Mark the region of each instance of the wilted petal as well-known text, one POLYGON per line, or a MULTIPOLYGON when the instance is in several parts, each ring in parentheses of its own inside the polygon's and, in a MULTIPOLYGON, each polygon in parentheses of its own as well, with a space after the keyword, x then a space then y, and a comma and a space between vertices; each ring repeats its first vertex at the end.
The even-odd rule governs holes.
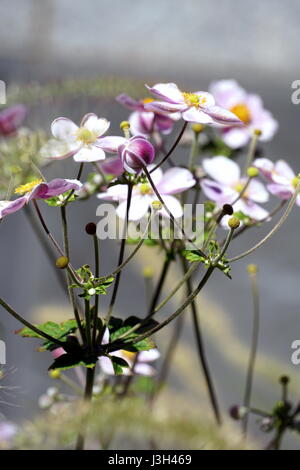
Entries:
POLYGON ((188 189, 195 185, 196 182, 194 178, 192 173, 188 170, 183 168, 178 168, 174 167, 167 170, 164 174, 162 178, 157 186, 158 191, 162 194, 174 194, 179 193, 188 189))
POLYGON ((184 102, 184 98, 182 93, 179 89, 175 83, 158 83, 152 87, 146 86, 151 93, 160 98, 171 103, 180 103, 184 102))
POLYGON ((215 156, 217 157, 207 158, 203 159, 203 163, 202 164, 205 171, 208 175, 217 181, 226 185, 232 185, 238 183, 240 178, 240 169, 236 162, 227 157, 223 156, 215 156))
POLYGON ((74 122, 67 118, 63 117, 59 117, 52 122, 51 129, 53 135, 56 139, 61 140, 68 142, 72 142, 71 143, 76 141, 76 132, 78 129, 78 127, 74 122))
POLYGON ((74 161, 79 162, 93 162, 106 159, 105 158, 105 152, 100 148, 94 145, 92 146, 86 147, 82 147, 74 156, 74 161))

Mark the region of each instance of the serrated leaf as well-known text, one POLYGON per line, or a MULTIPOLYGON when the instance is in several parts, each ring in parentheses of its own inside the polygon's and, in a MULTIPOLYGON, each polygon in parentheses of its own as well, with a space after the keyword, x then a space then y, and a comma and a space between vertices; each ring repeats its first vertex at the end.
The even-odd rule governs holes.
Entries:
MULTIPOLYGON (((56 339, 61 339, 59 340, 64 341, 66 336, 70 333, 75 331, 77 328, 77 324, 75 319, 71 319, 61 323, 57 323, 49 321, 43 324, 35 325, 38 328, 43 332, 46 333, 56 339)), ((15 332, 23 337, 39 338, 43 338, 43 337, 27 327, 25 327, 15 332)))

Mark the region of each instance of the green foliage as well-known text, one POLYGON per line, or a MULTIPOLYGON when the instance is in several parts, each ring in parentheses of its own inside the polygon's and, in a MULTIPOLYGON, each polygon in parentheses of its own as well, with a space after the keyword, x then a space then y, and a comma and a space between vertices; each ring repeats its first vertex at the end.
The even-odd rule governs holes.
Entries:
POLYGON ((77 284, 73 284, 69 287, 76 288, 80 288, 84 291, 78 295, 86 300, 90 300, 94 295, 106 295, 108 287, 112 284, 114 280, 114 276, 108 277, 103 277, 95 278, 89 266, 88 265, 84 265, 76 271, 79 276, 82 280, 82 287, 77 284))
MULTIPOLYGON (((76 331, 77 327, 76 319, 71 319, 60 323, 56 323, 51 321, 37 325, 33 325, 38 328, 43 332, 51 336, 56 339, 58 339, 63 342, 66 341, 66 336, 76 331)), ((28 327, 25 327, 16 331, 16 335, 17 334, 23 337, 36 338, 44 338, 28 327)), ((48 349, 54 344, 48 341, 43 346, 44 349, 48 349)))
POLYGON ((75 195, 73 190, 69 190, 63 194, 46 199, 45 200, 45 201, 49 206, 54 207, 58 207, 62 206, 67 198, 68 198, 68 203, 71 202, 75 201, 77 198, 77 196, 75 195), (72 194, 71 196, 69 195, 72 194))

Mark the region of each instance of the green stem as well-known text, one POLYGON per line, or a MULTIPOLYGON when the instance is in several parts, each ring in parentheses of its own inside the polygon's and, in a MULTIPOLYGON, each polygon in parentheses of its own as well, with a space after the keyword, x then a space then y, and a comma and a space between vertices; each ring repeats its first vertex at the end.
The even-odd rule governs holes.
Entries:
MULTIPOLYGON (((84 163, 85 162, 81 162, 77 176, 76 180, 80 180, 82 174, 84 163)), ((63 204, 63 206, 67 206, 66 205, 68 202, 70 198, 71 198, 75 191, 73 188, 65 200, 63 204)))
MULTIPOLYGON (((86 384, 85 389, 84 400, 86 403, 90 403, 92 396, 94 381, 95 371, 95 367, 93 368, 87 368, 86 371, 86 384)), ((83 430, 78 436, 76 446, 76 450, 84 450, 85 440, 86 430, 86 426, 85 422, 83 426, 83 430)))
MULTIPOLYGON (((99 279, 100 273, 100 267, 99 248, 98 239, 96 235, 93 235, 94 254, 95 262, 95 277, 99 279)), ((93 330, 92 341, 94 345, 96 340, 97 326, 98 315, 99 305, 99 295, 96 295, 93 316, 93 330)))
POLYGON ((85 315, 86 327, 86 331, 87 345, 90 353, 92 350, 92 340, 91 321, 91 316, 90 305, 90 301, 85 299, 85 315))

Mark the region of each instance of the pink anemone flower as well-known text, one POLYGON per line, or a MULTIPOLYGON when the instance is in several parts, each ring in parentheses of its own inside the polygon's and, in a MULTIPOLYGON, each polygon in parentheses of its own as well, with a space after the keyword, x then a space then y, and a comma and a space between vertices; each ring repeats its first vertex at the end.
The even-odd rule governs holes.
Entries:
POLYGON ((215 104, 215 100, 212 94, 203 91, 189 92, 182 92, 175 83, 160 83, 150 87, 146 86, 152 94, 161 99, 161 101, 154 101, 145 105, 145 109, 162 114, 171 113, 176 113, 180 112, 183 119, 190 122, 205 124, 238 125, 242 124, 239 118, 233 113, 215 104))
MULTIPOLYGON (((272 194, 283 200, 287 200, 291 198, 294 193, 299 181, 299 179, 289 165, 283 160, 279 160, 275 163, 268 159, 264 158, 254 160, 254 165, 258 168, 269 184, 267 184, 267 188, 271 194, 272 194)), ((296 204, 300 207, 300 194, 296 200, 296 204)))
POLYGON ((103 118, 98 118, 94 113, 89 113, 84 116, 79 126, 69 119, 64 117, 60 117, 54 120, 51 126, 52 134, 54 138, 49 141, 41 150, 43 156, 47 158, 59 160, 73 157, 76 162, 93 162, 105 159, 105 152, 117 152, 118 146, 123 143, 124 138, 116 136, 101 137, 108 129, 110 125, 109 121, 103 118))
MULTIPOLYGON (((242 176, 239 166, 233 161, 227 157, 223 156, 218 156, 211 158, 203 159, 203 167, 207 175, 214 179, 214 181, 204 178, 201 182, 201 186, 206 196, 217 204, 220 209, 225 204, 232 204, 235 212, 240 212, 251 218, 258 221, 264 219, 268 216, 268 212, 256 203, 264 203, 268 201, 269 195, 264 186, 261 182, 252 179, 245 192, 237 202, 233 203, 239 196, 245 185, 247 178, 242 176)), ((226 224, 228 217, 225 216, 222 220, 223 224, 226 224)))
MULTIPOLYGON (((164 202, 174 217, 178 218, 182 217, 183 213, 182 207, 179 201, 173 195, 185 191, 195 185, 196 182, 191 172, 187 169, 176 167, 171 167, 164 174, 160 168, 156 169, 151 175, 153 181, 164 202)), ((146 215, 153 201, 157 201, 157 197, 149 183, 138 183, 133 187, 131 205, 129 213, 129 221, 135 221, 139 220, 146 215)), ((127 185, 123 185, 119 184, 108 188, 104 193, 98 194, 97 198, 112 201, 119 202, 116 212, 120 218, 125 219, 126 213, 127 199, 128 189, 127 185)), ((163 207, 159 212, 165 217, 170 217, 163 207)), ((151 166, 147 169, 151 170, 151 166)))
POLYGON ((1 111, 0 112, 0 136, 7 137, 15 134, 17 130, 25 119, 27 112, 27 110, 25 106, 21 104, 16 105, 12 106, 1 111))
POLYGON ((70 190, 77 190, 81 188, 82 184, 79 180, 62 179, 58 178, 53 180, 48 183, 44 182, 41 180, 35 180, 29 183, 19 186, 14 192, 23 196, 11 201, 0 201, 0 219, 23 208, 24 205, 29 203, 32 199, 47 199, 56 196, 58 196, 70 190))
POLYGON ((116 98, 118 102, 133 111, 130 115, 128 120, 130 124, 130 130, 133 135, 141 135, 145 137, 151 136, 155 131, 163 134, 169 134, 173 128, 174 122, 180 118, 180 113, 174 113, 169 115, 163 115, 146 109, 146 105, 154 101, 152 98, 136 100, 123 93, 116 98))
POLYGON ((278 128, 278 123, 273 117, 271 113, 264 108, 261 98, 257 95, 248 93, 234 80, 222 80, 211 83, 210 90, 214 96, 217 104, 229 110, 237 116, 245 125, 241 127, 229 127, 221 130, 223 140, 230 148, 239 148, 245 146, 251 138, 253 131, 257 129, 261 131, 261 135, 259 139, 262 141, 268 141, 272 139, 278 128))

